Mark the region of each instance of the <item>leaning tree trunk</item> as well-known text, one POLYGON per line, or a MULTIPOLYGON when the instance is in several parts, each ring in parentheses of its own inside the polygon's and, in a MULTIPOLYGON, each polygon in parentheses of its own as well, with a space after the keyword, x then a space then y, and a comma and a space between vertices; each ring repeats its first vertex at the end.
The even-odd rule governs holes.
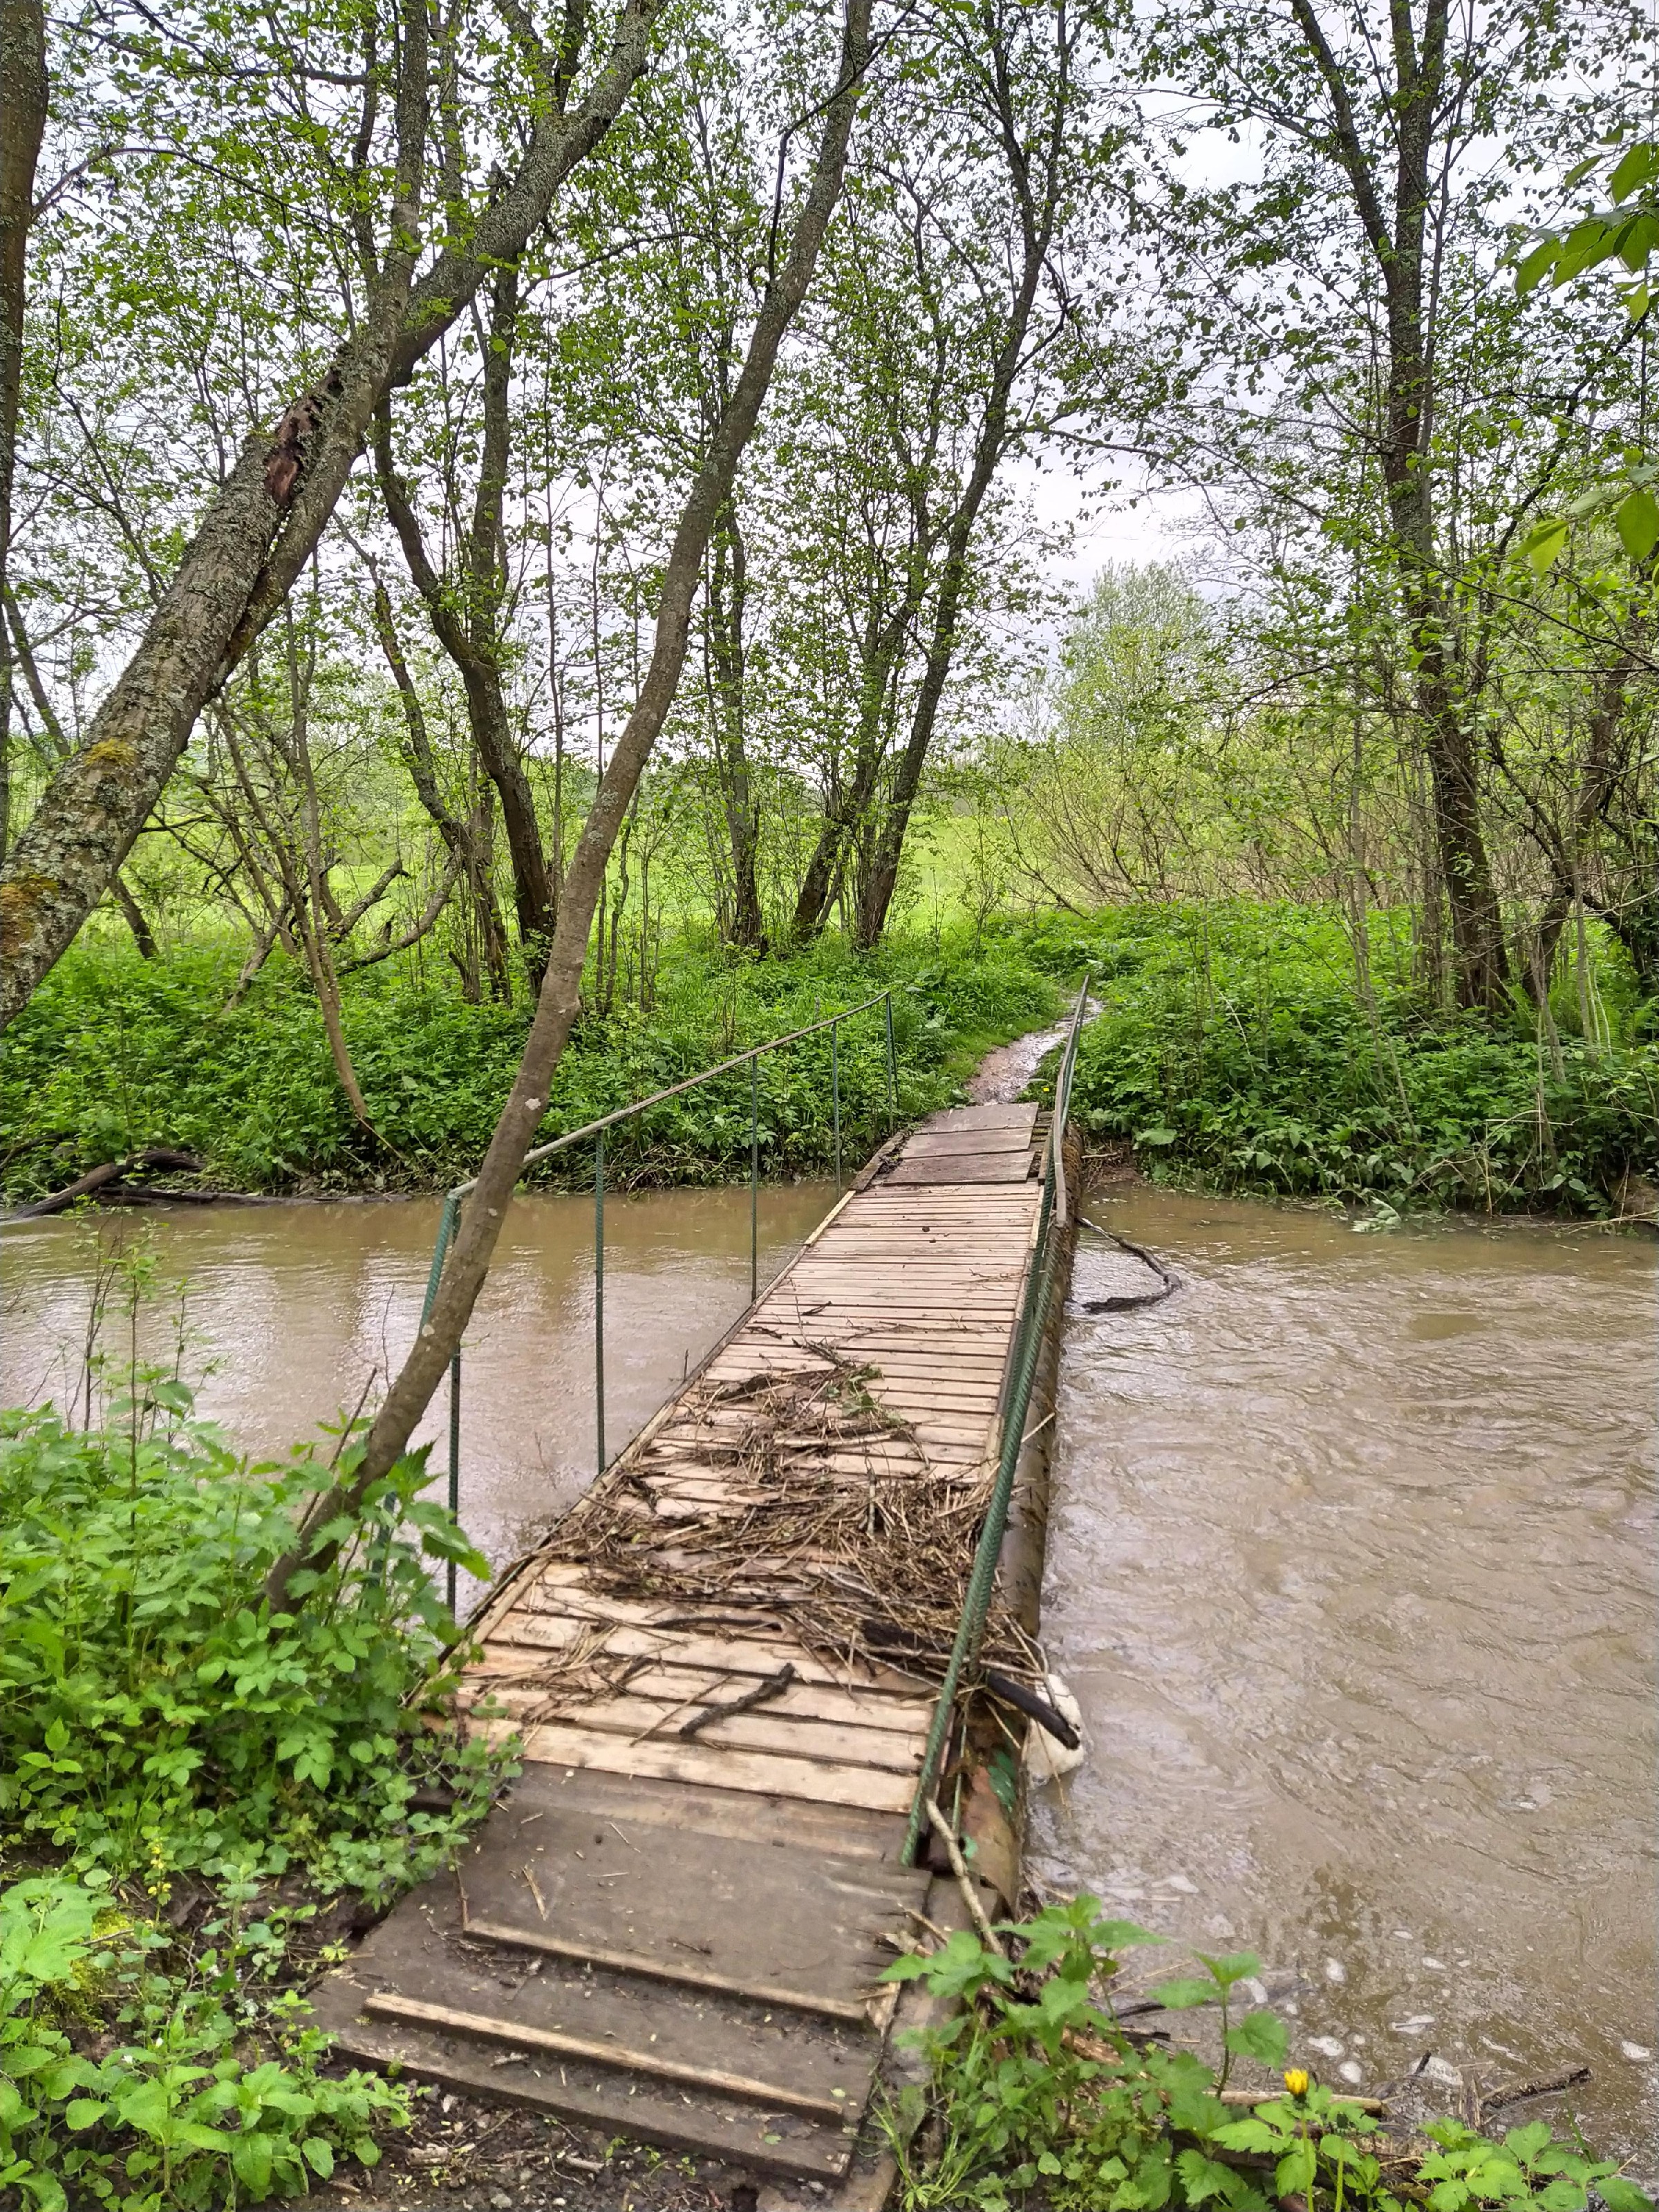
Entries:
POLYGON ((460 1340, 484 1280, 513 1191, 545 1109, 549 1086, 577 1013, 592 923, 613 847, 647 761, 672 705, 687 652, 693 605, 708 542, 766 398, 781 343, 805 297, 841 185, 860 82, 869 62, 871 0, 848 0, 836 88, 828 103, 811 184, 782 269, 769 282, 742 368, 684 508, 663 575, 651 657, 634 708, 602 779, 565 878, 550 951, 525 1053, 474 1187, 465 1205, 430 1312, 376 1417, 352 1476, 316 1501, 291 1549, 271 1568, 265 1590, 273 1610, 289 1604, 291 1582, 302 1567, 332 1558, 333 1546, 313 1543, 315 1533, 341 1515, 356 1516, 369 1487, 384 1478, 404 1450, 460 1340))
MULTIPOLYGON (((416 283, 427 111, 428 12, 422 0, 405 0, 398 100, 398 169, 386 256, 363 313, 321 385, 295 401, 273 441, 255 435, 216 492, 139 647, 106 696, 79 751, 57 772, 0 874, 0 1025, 9 1020, 74 937, 131 848, 178 763, 202 708, 283 603, 316 547, 385 395, 454 323, 492 269, 518 258, 573 168, 599 143, 646 64, 651 29, 666 0, 626 0, 607 59, 580 108, 567 114, 550 86, 542 93, 517 172, 459 240, 447 244, 416 283)), ((586 10, 572 0, 566 21, 578 26, 586 10)))

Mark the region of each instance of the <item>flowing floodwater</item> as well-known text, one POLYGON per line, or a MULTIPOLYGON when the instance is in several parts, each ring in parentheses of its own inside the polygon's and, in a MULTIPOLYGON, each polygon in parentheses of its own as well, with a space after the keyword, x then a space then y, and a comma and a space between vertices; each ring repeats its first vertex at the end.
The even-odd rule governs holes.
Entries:
MULTIPOLYGON (((149 1236, 163 1278, 184 1278, 191 1342, 186 1376, 202 1375, 197 1411, 220 1422, 240 1450, 273 1456, 362 1398, 366 1384, 400 1362, 418 1323, 440 1211, 435 1200, 164 1209, 151 1214, 10 1224, 0 1237, 0 1402, 68 1401, 77 1382, 97 1240, 125 1233, 149 1236)), ((462 1379, 462 1520, 497 1567, 521 1549, 529 1533, 568 1506, 595 1472, 592 1200, 540 1193, 515 1199, 465 1344, 462 1379)), ((750 1268, 750 1201, 746 1187, 605 1196, 606 1450, 617 1452, 747 1306, 750 1268)), ((833 1185, 803 1183, 763 1188, 760 1199, 760 1274, 763 1285, 785 1265, 832 1202, 833 1185)), ((447 1394, 441 1389, 418 1439, 437 1438, 433 1467, 447 1468, 447 1394)), ((166 1343, 168 1302, 158 1294, 143 1317, 151 1346, 166 1343)))
POLYGON ((1089 1758, 1078 1773, 1038 1794, 1030 1866, 1045 1886, 1089 1888, 1143 1923, 1206 1950, 1252 1948, 1294 1988, 1297 2037, 1327 2080, 1387 2081, 1432 2054, 1494 2088, 1589 2064, 1593 2079, 1570 2100, 1590 2139, 1652 2168, 1659 2077, 1655 1575, 1656 1245, 1592 1228, 1437 1224, 1366 1236, 1328 1214, 1128 1188, 1091 1200, 1087 1214, 1173 1263, 1185 1287, 1148 1311, 1078 1315, 1079 1300, 1123 1288, 1127 1262, 1085 1233, 1063 1363, 1043 1627, 1050 1656, 1082 1704, 1089 1758))
MULTIPOLYGON (((1498 2086, 1589 2063, 1594 2079, 1574 2100, 1589 2136, 1621 2153, 1650 2154, 1656 2024, 1655 1244, 1591 1229, 1438 1224, 1367 1236, 1322 1212, 1177 1195, 1132 1186, 1091 1200, 1088 1212, 1173 1262, 1185 1287, 1157 1308, 1071 1320, 1064 1361, 1045 1621, 1051 1656, 1082 1700, 1090 1755, 1079 1772, 1038 1796, 1030 1864, 1049 1886, 1092 1887, 1121 1910, 1203 1948, 1255 1948, 1297 2009, 1297 2031, 1327 2077, 1386 2081, 1431 2052, 1498 2086)), ((244 1449, 276 1454, 398 1359, 417 1322, 438 1212, 435 1201, 177 1210, 99 1223, 146 1227, 165 1272, 186 1276, 202 1405, 244 1449)), ((516 1201, 466 1346, 463 1394, 463 1517, 498 1565, 590 1479, 593 1453, 592 1200, 543 1194, 516 1201)), ((715 1188, 606 1200, 607 1443, 617 1450, 742 1310, 749 1281, 748 1192, 715 1188)), ((66 1397, 77 1370, 95 1227, 50 1220, 4 1230, 0 1398, 66 1397)), ((762 1193, 762 1279, 776 1271, 829 1206, 826 1185, 762 1193)), ((1085 1234, 1073 1301, 1125 1289, 1138 1269, 1085 1234)))

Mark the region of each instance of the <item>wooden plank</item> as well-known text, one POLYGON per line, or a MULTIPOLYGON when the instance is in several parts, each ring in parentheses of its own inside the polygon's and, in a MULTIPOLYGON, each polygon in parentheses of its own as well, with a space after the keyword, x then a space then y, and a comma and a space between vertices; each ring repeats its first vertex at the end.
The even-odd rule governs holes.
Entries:
MULTIPOLYGON (((776 1701, 769 1701, 768 1711, 789 1710, 822 1719, 904 1731, 930 1727, 933 1711, 933 1699, 884 1689, 848 1689, 836 1685, 795 1681, 776 1701)), ((677 1705, 712 1696, 734 1694, 747 1685, 725 1668, 684 1665, 670 1655, 658 1665, 641 1669, 629 1679, 629 1691, 646 1699, 665 1700, 677 1705)))
MULTIPOLYGON (((902 1901, 917 1902, 916 1886, 927 1886, 919 1871, 896 1863, 907 1821, 884 1813, 780 1798, 775 1801, 716 1788, 537 1765, 526 1769, 489 1821, 514 1820, 527 1828, 527 1838, 551 1835, 556 1845, 561 1821, 574 1811, 626 1852, 625 1837, 638 1841, 641 1829, 663 1831, 662 1840, 647 1838, 649 1854, 665 1865, 657 1894, 671 1891, 679 1869, 691 1869, 699 1838, 714 1839, 713 1880, 718 1881, 750 1851, 759 1855, 757 1880, 770 1885, 781 1882, 798 1897, 826 1855, 837 1869, 849 1865, 857 1881, 902 1901), (790 1869, 796 1853, 808 1855, 800 1881, 790 1869), (678 1858, 673 1838, 689 1839, 678 1858)), ((696 1877, 696 1912, 706 1916, 711 1902, 705 1881, 696 1877)), ((757 1923, 745 1916, 731 1927, 752 1936, 757 1923)), ((803 1933, 799 1922, 791 1924, 792 1936, 803 1933)))
MULTIPOLYGON (((649 1739, 637 1744, 566 1723, 542 1723, 523 1730, 524 1756, 538 1762, 667 1780, 682 1780, 710 1786, 896 1813, 908 1812, 914 1788, 908 1778, 872 1767, 844 1766, 769 1753, 700 1748, 696 1742, 668 1745, 649 1739)), ((488 1723, 480 1730, 496 1742, 519 1733, 510 1723, 488 1723)))
POLYGON ((780 2112, 758 2118, 751 2107, 714 2097, 696 2097, 678 2086, 634 2081, 607 2069, 567 2063, 497 2063, 487 2044, 450 2036, 410 2023, 375 2022, 365 2018, 343 1969, 313 1992, 313 2008, 344 2053, 495 2104, 502 2100, 597 2131, 601 2138, 620 2136, 701 2155, 742 2169, 836 2184, 844 2177, 853 2148, 850 2134, 802 2115, 780 2112))
POLYGON ((923 1132, 957 1128, 992 1130, 1021 1127, 1029 1133, 1034 1129, 1040 1108, 1033 1102, 995 1102, 940 1110, 925 1119, 919 1126, 923 1132))
POLYGON ((1030 1150, 1030 1133, 1016 1128, 994 1129, 945 1128, 917 1131, 908 1141, 900 1158, 932 1157, 968 1152, 984 1153, 1030 1150))
MULTIPOLYGON (((876 1671, 853 1662, 836 1670, 782 1640, 774 1644, 673 1630, 648 1630, 629 1626, 611 1628, 602 1647, 610 1655, 673 1661, 677 1664, 719 1666, 735 1674, 768 1676, 775 1673, 783 1659, 789 1658, 805 1679, 848 1686, 893 1686, 913 1692, 934 1686, 923 1677, 888 1666, 876 1671)), ((594 1624, 550 1613, 532 1613, 519 1607, 506 1616, 490 1637, 485 1650, 527 1648, 550 1650, 566 1650, 590 1631, 594 1624)))
POLYGON ((386 1992, 376 1992, 367 1997, 362 2008, 372 2017, 410 2021, 471 2036, 641 2074, 733 2098, 837 2120, 846 2113, 847 2103, 757 2079, 686 2064, 658 2056, 647 2048, 633 2050, 612 2041, 596 2041, 526 2024, 386 1992))
POLYGON ((633 1974, 781 2008, 799 2010, 861 2025, 867 2021, 867 2007, 859 2000, 813 1996, 783 1987, 755 1984, 635 1953, 605 1950, 576 1939, 565 1940, 540 1929, 467 1917, 464 1924, 471 1937, 633 1974))
MULTIPOLYGON (((763 1752, 825 1764, 872 1768, 913 1776, 918 1771, 927 1731, 927 1721, 910 1732, 884 1729, 863 1721, 822 1720, 804 1713, 774 1717, 769 1708, 704 1726, 694 1739, 697 1745, 763 1752)), ((586 1702, 561 1713, 555 1723, 620 1735, 632 1743, 648 1741, 673 1747, 686 1741, 678 1736, 678 1724, 696 1710, 696 1698, 665 1704, 630 1694, 586 1702)), ((552 1692, 538 1687, 469 1691, 463 1687, 464 1699, 489 1695, 514 1717, 545 1704, 552 1692)))
POLYGON ((886 1179, 890 1187, 925 1184, 1024 1182, 1031 1177, 1031 1154, 1024 1151, 1015 1153, 951 1155, 933 1158, 903 1157, 888 1173, 886 1179))

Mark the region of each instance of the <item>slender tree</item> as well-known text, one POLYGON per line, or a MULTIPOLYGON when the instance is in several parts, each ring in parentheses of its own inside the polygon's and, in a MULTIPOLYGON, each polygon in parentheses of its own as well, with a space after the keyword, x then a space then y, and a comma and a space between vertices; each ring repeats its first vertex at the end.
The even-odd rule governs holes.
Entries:
POLYGON ((340 1516, 356 1514, 366 1493, 398 1461, 457 1348, 484 1281, 512 1194, 546 1106, 548 1087, 575 1019, 593 918, 613 848, 678 689, 690 641, 692 612, 705 555, 766 398, 781 344, 806 295, 842 182, 859 93, 870 60, 872 0, 848 0, 836 77, 820 107, 823 131, 785 254, 771 267, 733 390, 684 503, 660 585, 651 656, 635 704, 598 789, 568 871, 550 951, 525 1053, 474 1187, 465 1201, 430 1313, 377 1414, 350 1477, 317 1501, 294 1546, 271 1569, 265 1589, 274 1608, 303 1595, 295 1579, 332 1548, 327 1532, 340 1516))
MULTIPOLYGON (((33 214, 34 177, 46 121, 49 93, 41 0, 0 0, 0 608, 5 605, 22 370, 27 242, 33 214)), ((10 842, 11 781, 10 774, 14 658, 9 624, 0 612, 0 861, 3 861, 10 842)))

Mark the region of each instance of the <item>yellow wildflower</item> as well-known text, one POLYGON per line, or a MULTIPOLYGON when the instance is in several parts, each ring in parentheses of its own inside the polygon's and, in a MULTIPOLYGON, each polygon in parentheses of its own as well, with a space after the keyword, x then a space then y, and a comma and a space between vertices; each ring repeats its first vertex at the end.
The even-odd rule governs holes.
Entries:
POLYGON ((1286 2090, 1292 2098, 1299 2098, 1306 2094, 1310 2086, 1310 2076, 1306 2070, 1294 2067, 1285 2071, 1283 2077, 1286 2090))

